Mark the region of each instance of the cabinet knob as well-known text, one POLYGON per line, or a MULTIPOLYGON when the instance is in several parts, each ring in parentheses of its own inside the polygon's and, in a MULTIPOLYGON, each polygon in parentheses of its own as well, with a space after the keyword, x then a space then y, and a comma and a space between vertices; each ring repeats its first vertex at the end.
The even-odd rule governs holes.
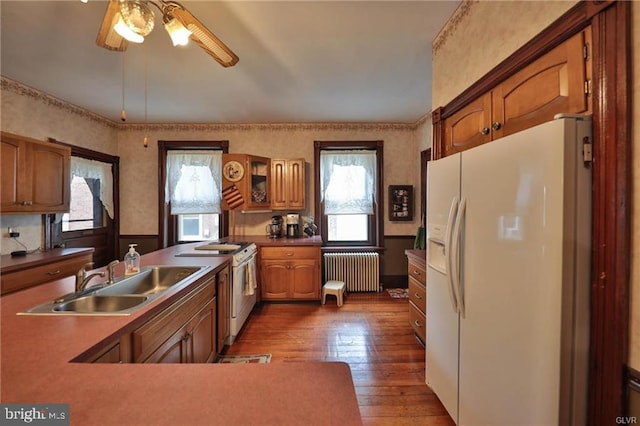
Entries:
POLYGON ((422 327, 422 325, 419 321, 415 320, 414 323, 416 327, 422 327))
POLYGON ((420 295, 418 293, 414 293, 415 298, 418 299, 422 299, 420 295))
POLYGON ((490 129, 487 127, 486 127, 482 129, 481 128, 480 133, 483 135, 488 135, 490 133, 490 129))
POLYGON ((494 122, 492 125, 492 129, 495 131, 499 130, 501 127, 501 123, 497 122, 494 122))

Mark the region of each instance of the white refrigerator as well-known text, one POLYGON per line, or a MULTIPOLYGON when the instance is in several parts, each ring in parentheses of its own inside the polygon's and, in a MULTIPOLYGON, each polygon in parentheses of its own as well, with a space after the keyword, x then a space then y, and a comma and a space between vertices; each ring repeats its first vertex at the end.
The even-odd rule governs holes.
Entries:
POLYGON ((462 426, 563 425, 586 425, 589 323, 591 200, 590 150, 591 122, 589 117, 559 116, 555 120, 445 158, 428 163, 426 380, 457 424, 462 426))

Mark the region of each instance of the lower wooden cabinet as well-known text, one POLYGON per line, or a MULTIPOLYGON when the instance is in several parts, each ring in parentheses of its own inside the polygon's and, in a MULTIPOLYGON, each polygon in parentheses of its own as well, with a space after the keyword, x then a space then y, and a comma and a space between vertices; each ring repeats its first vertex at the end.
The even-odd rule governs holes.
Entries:
POLYGON ((41 253, 30 255, 24 257, 25 261, 29 259, 35 259, 34 261, 20 265, 6 266, 11 263, 15 260, 8 255, 3 257, 3 268, 0 274, 1 290, 1 294, 5 294, 20 290, 55 280, 75 275, 85 264, 91 262, 93 258, 93 248, 85 249, 55 249, 48 253, 41 253), (55 255, 60 251, 61 255, 55 255))
POLYGON ((263 300, 320 300, 320 247, 313 247, 303 246, 301 247, 263 247, 260 252, 261 260, 260 276, 261 280, 261 295, 263 300))
POLYGON ((132 343, 133 362, 154 363, 204 363, 211 362, 216 355, 216 339, 217 325, 216 302, 216 277, 209 279, 186 296, 175 303, 142 326, 131 333, 132 343))
POLYGON ((426 288, 426 263, 424 250, 408 250, 406 253, 408 257, 408 281, 409 303, 409 322, 415 333, 422 343, 426 343, 426 323, 427 319, 426 306, 427 299, 426 288))

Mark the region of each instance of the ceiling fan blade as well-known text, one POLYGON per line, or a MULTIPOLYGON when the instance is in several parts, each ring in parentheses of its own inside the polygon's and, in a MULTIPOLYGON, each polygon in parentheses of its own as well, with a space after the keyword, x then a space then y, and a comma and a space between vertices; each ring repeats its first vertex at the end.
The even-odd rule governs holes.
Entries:
POLYGON ((171 12, 174 17, 193 34, 189 37, 225 68, 235 65, 239 59, 237 55, 233 52, 218 38, 212 33, 188 11, 182 7, 176 7, 171 12))
POLYGON ((96 40, 97 45, 106 49, 114 51, 126 51, 129 42, 117 33, 114 29, 116 23, 119 16, 119 0, 109 0, 106 11, 100 28, 96 40))

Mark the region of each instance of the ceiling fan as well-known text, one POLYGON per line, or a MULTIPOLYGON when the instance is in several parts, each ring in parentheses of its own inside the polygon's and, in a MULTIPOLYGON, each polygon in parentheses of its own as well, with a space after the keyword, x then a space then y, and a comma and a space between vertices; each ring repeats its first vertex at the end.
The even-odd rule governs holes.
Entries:
POLYGON ((229 67, 235 65, 239 59, 225 44, 210 31, 186 9, 180 4, 174 1, 154 0, 110 0, 97 36, 96 44, 109 50, 120 51, 125 51, 129 42, 142 43, 145 37, 153 30, 155 16, 150 6, 155 6, 162 14, 163 24, 171 39, 174 46, 187 44, 188 40, 192 40, 224 67, 229 67))

